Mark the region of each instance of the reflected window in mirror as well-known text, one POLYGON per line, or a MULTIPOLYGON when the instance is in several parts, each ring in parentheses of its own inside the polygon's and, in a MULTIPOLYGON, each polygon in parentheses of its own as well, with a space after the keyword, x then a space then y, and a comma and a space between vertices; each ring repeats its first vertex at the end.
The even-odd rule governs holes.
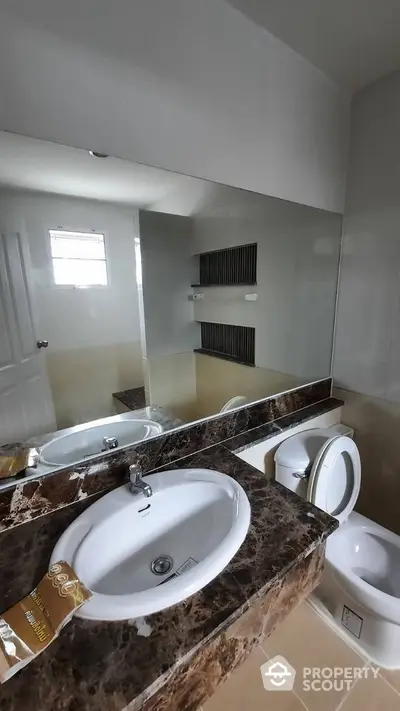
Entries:
POLYGON ((108 282, 104 234, 99 233, 74 232, 62 230, 49 230, 54 280, 55 285, 84 287, 95 286, 107 286, 108 282))

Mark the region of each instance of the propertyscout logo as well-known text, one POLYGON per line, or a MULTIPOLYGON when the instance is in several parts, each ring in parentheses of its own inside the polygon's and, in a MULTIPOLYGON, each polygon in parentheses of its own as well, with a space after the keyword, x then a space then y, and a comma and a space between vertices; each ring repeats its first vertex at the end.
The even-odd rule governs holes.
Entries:
POLYGON ((296 674, 295 670, 283 656, 277 656, 272 659, 261 666, 261 671, 264 688, 270 691, 278 690, 279 691, 289 691, 293 689, 296 674))
MULTIPOLYGON (((363 667, 304 667, 297 671, 297 675, 300 679, 302 691, 321 691, 321 692, 350 690, 354 682, 359 679, 376 678, 380 671, 378 667, 367 666, 363 667)), ((292 691, 296 676, 296 670, 284 657, 279 655, 260 666, 263 685, 267 691, 292 691)))

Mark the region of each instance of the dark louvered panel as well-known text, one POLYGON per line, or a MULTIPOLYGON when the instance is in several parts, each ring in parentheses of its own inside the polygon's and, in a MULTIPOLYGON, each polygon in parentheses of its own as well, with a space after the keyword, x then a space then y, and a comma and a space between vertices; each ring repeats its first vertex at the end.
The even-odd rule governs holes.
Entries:
POLYGON ((255 329, 251 327, 214 323, 201 322, 201 348, 195 350, 211 355, 248 365, 255 366, 255 329))
POLYGON ((200 285, 205 286, 210 285, 251 285, 256 284, 257 254, 257 243, 245 245, 206 253, 200 255, 200 285))

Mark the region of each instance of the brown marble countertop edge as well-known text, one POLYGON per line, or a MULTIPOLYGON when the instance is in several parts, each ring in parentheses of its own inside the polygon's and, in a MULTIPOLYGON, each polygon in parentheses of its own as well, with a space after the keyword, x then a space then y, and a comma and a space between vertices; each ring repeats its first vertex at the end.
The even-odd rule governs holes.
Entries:
POLYGON ((289 431, 295 427, 314 418, 331 411, 344 406, 344 401, 330 397, 299 409, 294 412, 275 419, 227 439, 220 443, 232 452, 237 454, 285 431, 289 431))
MULTIPOLYGON (((150 698, 165 685, 172 676, 191 659, 195 656, 197 652, 219 637, 222 633, 238 620, 243 614, 249 610, 251 606, 256 600, 258 596, 254 596, 254 600, 247 600, 240 605, 236 610, 210 632, 206 635, 181 657, 177 659, 171 667, 163 674, 156 679, 136 697, 129 701, 127 705, 120 710, 125 711, 132 708, 132 704, 137 705, 140 709, 142 704, 150 698)), ((269 588, 269 583, 264 587, 269 588)))

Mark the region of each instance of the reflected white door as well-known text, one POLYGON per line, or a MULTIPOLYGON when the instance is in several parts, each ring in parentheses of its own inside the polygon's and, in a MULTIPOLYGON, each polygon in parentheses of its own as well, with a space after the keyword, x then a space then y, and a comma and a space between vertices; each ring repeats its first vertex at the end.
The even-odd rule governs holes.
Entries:
POLYGON ((32 288, 29 250, 22 232, 1 232, 0 237, 0 444, 21 440, 56 429, 53 401, 46 371, 45 355, 43 349, 37 346, 38 338, 44 339, 46 334, 37 334, 33 309, 32 288))

